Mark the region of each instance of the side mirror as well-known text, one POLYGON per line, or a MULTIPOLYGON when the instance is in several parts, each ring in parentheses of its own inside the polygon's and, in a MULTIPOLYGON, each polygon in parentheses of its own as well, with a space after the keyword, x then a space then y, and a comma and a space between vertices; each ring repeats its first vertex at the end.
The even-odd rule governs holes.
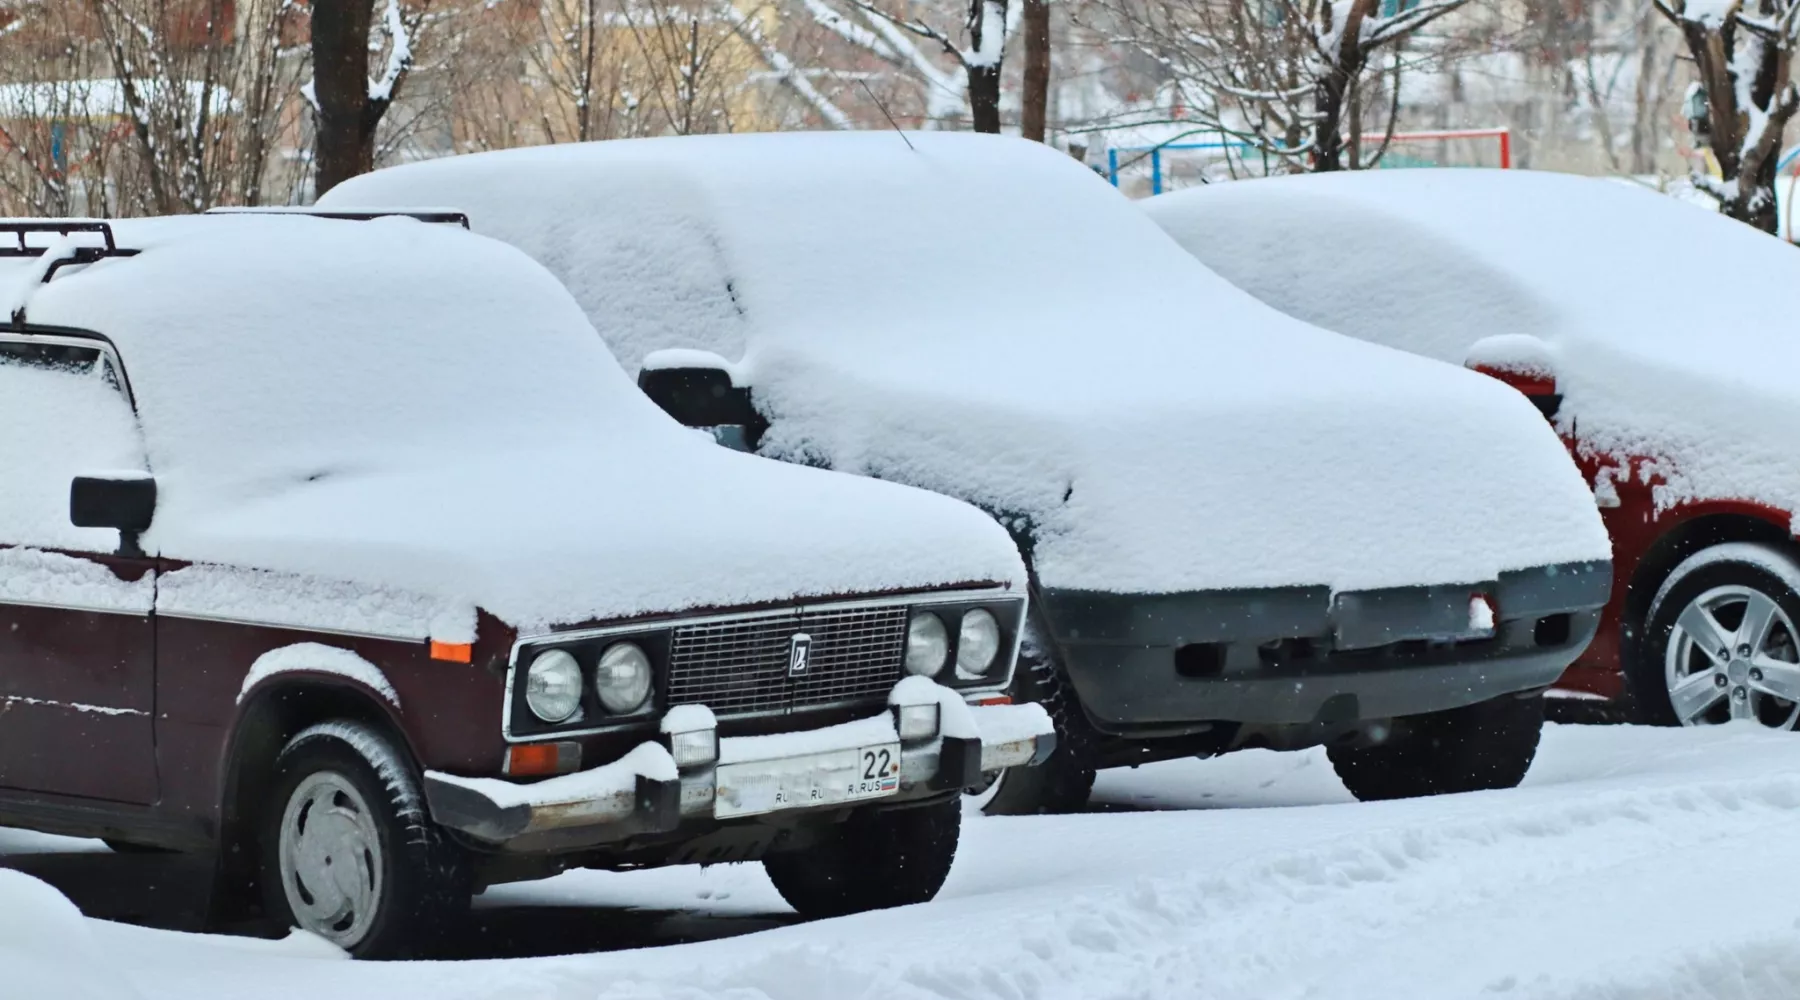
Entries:
POLYGON ((646 358, 638 377, 638 386, 649 398, 684 426, 714 430, 722 443, 735 445, 740 437, 745 450, 752 449, 768 425, 754 406, 751 389, 737 385, 735 367, 718 356, 708 352, 687 350, 665 350, 652 353, 646 358), (741 428, 741 435, 728 435, 720 432, 726 428, 741 428))
POLYGON ((1525 395, 1547 419, 1554 419, 1559 410, 1563 397, 1558 391, 1554 354, 1550 346, 1535 336, 1521 334, 1488 337, 1476 342, 1470 349, 1465 359, 1465 367, 1503 382, 1525 395))
POLYGON ((120 534, 119 556, 142 558, 145 554, 138 543, 138 537, 152 525, 156 504, 156 482, 147 474, 126 472, 79 476, 72 480, 70 492, 70 519, 73 526, 116 529, 120 534))

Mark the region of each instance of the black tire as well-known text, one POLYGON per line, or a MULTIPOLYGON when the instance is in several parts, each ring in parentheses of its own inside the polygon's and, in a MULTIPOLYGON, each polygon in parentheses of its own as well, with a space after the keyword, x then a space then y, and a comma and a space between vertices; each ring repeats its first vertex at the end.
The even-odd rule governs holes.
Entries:
POLYGON ((995 785, 971 791, 982 800, 981 810, 988 815, 1022 815, 1079 812, 1089 800, 1096 775, 1093 749, 1096 736, 1072 690, 1067 684, 1053 647, 1048 643, 1036 621, 1027 623, 1010 692, 1015 702, 1042 704, 1056 728, 1057 746, 1052 756, 1036 767, 1015 767, 994 777, 995 785))
POLYGON ((823 838, 806 850, 770 855, 763 859, 764 868, 780 895, 806 919, 825 918, 926 902, 935 897, 951 869, 958 845, 961 819, 961 802, 954 800, 925 806, 884 811, 862 810, 824 834, 823 838))
POLYGON ((1536 754, 1544 718, 1544 700, 1540 695, 1525 698, 1509 695, 1463 708, 1396 720, 1391 737, 1382 744, 1364 747, 1334 745, 1327 748, 1328 757, 1345 787, 1360 801, 1375 801, 1515 787, 1523 780, 1536 754))
POLYGON ((319 934, 359 958, 414 958, 440 953, 458 930, 471 898, 468 858, 427 816, 417 779, 402 750, 378 730, 355 721, 333 721, 310 727, 294 737, 278 754, 256 848, 265 909, 272 919, 319 934), (326 854, 323 864, 336 874, 359 862, 348 881, 368 890, 369 902, 335 924, 295 910, 322 905, 329 895, 351 895, 332 885, 345 877, 332 874, 330 882, 315 875, 316 887, 296 875, 296 889, 284 882, 282 829, 295 802, 296 831, 325 830, 309 825, 326 819, 313 815, 324 801, 331 822, 357 830, 357 840, 331 842, 353 848, 326 854), (363 841, 363 830, 372 831, 373 841, 363 841), (334 868, 338 852, 347 856, 334 868))
MULTIPOLYGON (((1695 603, 1724 590, 1753 591, 1772 601, 1789 623, 1800 623, 1800 597, 1791 581, 1800 580, 1800 562, 1787 547, 1758 543, 1728 543, 1709 547, 1683 561, 1667 576, 1647 609, 1638 640, 1631 645, 1623 667, 1631 722, 1675 727, 1684 724, 1672 701, 1667 663, 1678 620, 1695 603)), ((1755 719, 1772 728, 1793 729, 1800 725, 1800 701, 1774 698, 1752 689, 1745 700, 1755 719)), ((1715 702, 1692 724, 1709 724, 1729 720, 1737 686, 1745 686, 1741 677, 1735 686, 1727 676, 1715 702)), ((1796 659, 1796 637, 1786 622, 1769 630, 1768 640, 1781 647, 1775 659, 1796 659)), ((1729 601, 1715 620, 1726 629, 1737 629, 1743 618, 1731 619, 1729 601)), ((1726 641, 1735 648, 1740 639, 1735 634, 1726 641)))

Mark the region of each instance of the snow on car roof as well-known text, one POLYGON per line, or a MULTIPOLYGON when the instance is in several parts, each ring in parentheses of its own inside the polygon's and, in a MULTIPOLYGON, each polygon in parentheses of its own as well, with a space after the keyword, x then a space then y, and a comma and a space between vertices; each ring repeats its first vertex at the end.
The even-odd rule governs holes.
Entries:
POLYGON ((764 452, 962 496, 1033 531, 1038 574, 1047 586, 1141 593, 1326 582, 1346 587, 1487 579, 1504 569, 1606 556, 1605 540, 1572 468, 1528 405, 1478 379, 1320 331, 1273 311, 1204 269, 1083 165, 1038 143, 972 134, 864 132, 645 139, 510 150, 407 164, 347 181, 321 201, 332 209, 429 203, 466 209, 474 228, 522 247, 563 280, 629 369, 657 348, 702 348, 739 362, 771 424, 764 452), (1221 334, 1260 329, 1264 339, 1221 334))
MULTIPOLYGON (((1800 311, 1800 254, 1779 240, 1712 212, 1627 183, 1542 172, 1478 170, 1398 170, 1261 179, 1192 189, 1143 202, 1149 216, 1210 267, 1266 302, 1322 326, 1459 364, 1484 339, 1530 335, 1541 340, 1556 366, 1565 422, 1577 418, 1583 448, 1661 460, 1660 503, 1705 497, 1753 498, 1800 510, 1800 478, 1781 473, 1800 423, 1789 373, 1800 361, 1800 342, 1780 324, 1800 311)), ((1519 342, 1494 341, 1480 348, 1486 355, 1519 342)))
POLYGON ((640 394, 557 279, 512 246, 453 227, 395 218, 359 223, 290 217, 230 216, 117 222, 117 241, 141 254, 63 270, 48 284, 36 284, 39 258, 0 262, 0 286, 25 305, 30 323, 100 332, 116 343, 136 400, 149 465, 159 482, 159 508, 145 546, 182 560, 250 567, 269 574, 234 581, 170 579, 167 590, 201 612, 257 617, 303 607, 338 608, 393 633, 396 617, 417 619, 415 630, 471 631, 477 605, 514 624, 548 625, 632 614, 983 581, 1022 583, 1018 557, 1005 533, 979 512, 942 496, 734 455, 670 421, 640 394), (360 596, 311 586, 315 579, 348 579, 365 586, 360 596), (418 593, 463 610, 440 620, 418 593))

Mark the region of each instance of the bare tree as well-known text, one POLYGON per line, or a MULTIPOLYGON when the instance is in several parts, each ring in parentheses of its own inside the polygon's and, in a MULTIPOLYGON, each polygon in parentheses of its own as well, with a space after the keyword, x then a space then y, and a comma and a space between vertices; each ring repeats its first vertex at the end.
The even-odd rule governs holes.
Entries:
POLYGON ((1398 3, 1384 13, 1382 0, 1100 0, 1120 27, 1123 42, 1136 46, 1166 69, 1194 111, 1197 129, 1241 137, 1265 154, 1281 158, 1292 169, 1326 171, 1367 166, 1385 152, 1385 141, 1366 157, 1362 135, 1371 112, 1382 112, 1389 136, 1397 113, 1402 66, 1397 56, 1392 67, 1380 67, 1375 57, 1383 48, 1396 48, 1426 25, 1464 6, 1469 0, 1422 0, 1398 3))
POLYGON ((1023 4, 1005 0, 969 0, 955 11, 961 27, 954 32, 941 27, 940 19, 950 14, 950 8, 936 9, 929 0, 903 0, 904 10, 893 10, 866 0, 799 0, 816 23, 853 48, 868 55, 913 82, 921 93, 926 126, 955 121, 968 121, 975 131, 997 133, 1001 127, 1001 84, 1005 47, 1018 27, 1023 4))
MULTIPOLYGON (((772 81, 779 84, 797 97, 805 109, 820 122, 832 129, 847 130, 856 128, 856 122, 836 101, 815 83, 816 67, 803 67, 797 64, 779 41, 766 34, 757 11, 745 11, 730 0, 719 0, 718 8, 722 18, 763 62, 772 81)), ((844 76, 827 68, 824 73, 840 83, 844 82, 844 76)))
POLYGON ((396 98, 413 63, 413 36, 416 18, 410 23, 398 0, 385 0, 380 26, 385 52, 384 69, 378 78, 369 78, 374 0, 313 0, 310 21, 313 78, 306 91, 316 115, 314 144, 315 190, 320 195, 348 178, 373 170, 378 126, 396 98))
POLYGON ((89 0, 47 3, 28 0, 0 7, 0 137, 0 186, 20 209, 36 212, 97 214, 197 211, 218 203, 257 203, 284 167, 275 150, 297 62, 282 46, 280 27, 289 10, 287 0, 89 0))
POLYGON ((625 41, 632 47, 643 83, 644 102, 659 120, 653 130, 667 134, 689 134, 731 131, 734 111, 752 58, 742 50, 738 19, 703 0, 627 0, 618 14, 625 41))
POLYGON ((1685 0, 1653 0, 1657 10, 1680 30, 1695 64, 1705 108, 1698 128, 1718 163, 1720 178, 1696 171, 1694 184, 1717 199, 1722 213, 1773 234, 1779 232, 1775 182, 1784 129, 1800 105, 1800 91, 1790 79, 1791 58, 1800 34, 1800 0, 1748 0, 1733 0, 1723 7, 1710 4, 1692 11, 1685 0))

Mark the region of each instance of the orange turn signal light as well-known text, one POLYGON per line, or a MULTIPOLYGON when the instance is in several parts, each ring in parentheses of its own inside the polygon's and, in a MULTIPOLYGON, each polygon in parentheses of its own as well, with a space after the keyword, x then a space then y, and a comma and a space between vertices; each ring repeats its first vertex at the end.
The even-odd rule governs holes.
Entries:
POLYGON ((979 706, 1013 705, 1013 699, 1007 695, 996 695, 980 699, 975 703, 979 706))
POLYGON ((446 643, 434 640, 430 641, 430 657, 434 660, 467 664, 472 663, 472 644, 466 643, 446 643))
POLYGON ((571 772, 579 768, 581 755, 579 743, 565 741, 550 743, 519 744, 508 747, 504 771, 508 776, 544 776, 571 772))

